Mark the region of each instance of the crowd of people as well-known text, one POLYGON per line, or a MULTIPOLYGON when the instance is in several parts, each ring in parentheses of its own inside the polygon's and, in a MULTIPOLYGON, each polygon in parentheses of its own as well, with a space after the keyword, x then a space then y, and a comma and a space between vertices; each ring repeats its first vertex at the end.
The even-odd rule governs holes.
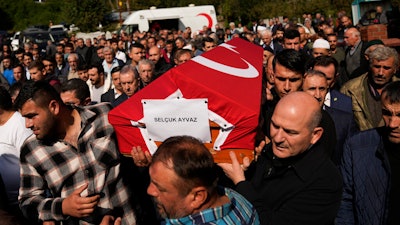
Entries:
POLYGON ((192 31, 188 26, 184 31, 160 29, 147 32, 114 33, 110 40, 102 36, 92 39, 78 38, 74 35, 57 43, 48 42, 46 49, 39 49, 38 43, 25 43, 24 47, 12 52, 9 45, 3 45, 0 54, 0 220, 0 224, 124 224, 274 224, 400 224, 400 217, 395 213, 399 210, 400 183, 397 179, 400 155, 396 152, 400 145, 400 89, 398 52, 380 40, 362 41, 359 29, 352 24, 350 17, 341 11, 337 21, 327 21, 319 12, 313 19, 310 14, 305 14, 303 23, 296 23, 283 16, 283 21, 273 19, 267 24, 255 21, 248 27, 232 23, 226 28, 215 27, 215 32, 205 26, 202 31, 192 31), (108 112, 138 92, 167 71, 234 38, 242 38, 263 49, 263 89, 259 129, 255 143, 255 161, 237 159, 235 154, 230 154, 232 162, 215 164, 208 149, 197 139, 187 136, 171 137, 162 143, 154 155, 142 151, 140 146, 134 147, 129 158, 120 154, 113 127, 108 120, 108 112))

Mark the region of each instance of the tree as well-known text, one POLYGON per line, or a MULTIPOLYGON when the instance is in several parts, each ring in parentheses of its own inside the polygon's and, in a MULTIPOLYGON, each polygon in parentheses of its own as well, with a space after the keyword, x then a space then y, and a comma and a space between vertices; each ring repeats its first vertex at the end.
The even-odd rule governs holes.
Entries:
POLYGON ((105 2, 101 0, 65 0, 64 2, 65 8, 63 12, 65 16, 64 17, 68 23, 73 23, 79 27, 81 31, 85 32, 89 32, 95 30, 99 23, 103 21, 105 13, 106 13, 105 2))

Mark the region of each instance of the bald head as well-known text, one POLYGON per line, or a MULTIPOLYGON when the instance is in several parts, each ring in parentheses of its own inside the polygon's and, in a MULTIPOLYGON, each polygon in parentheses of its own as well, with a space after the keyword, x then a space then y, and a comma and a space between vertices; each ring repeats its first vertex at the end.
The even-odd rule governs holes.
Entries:
POLYGON ((298 155, 309 149, 309 147, 317 142, 320 138, 323 132, 322 128, 318 126, 322 116, 320 107, 315 98, 308 94, 303 92, 292 92, 281 99, 276 106, 275 110, 271 119, 271 125, 270 130, 271 134, 272 148, 275 156, 279 158, 286 158, 298 155))
POLYGON ((159 61, 161 57, 161 53, 160 49, 156 46, 152 46, 149 50, 149 57, 148 59, 154 62, 155 65, 158 61, 159 61))
POLYGON ((319 124, 321 116, 320 107, 318 101, 314 98, 308 94, 303 92, 294 92, 289 94, 280 100, 277 105, 275 111, 278 107, 283 109, 283 113, 287 113, 287 114, 291 113, 298 118, 303 118, 304 120, 308 120, 307 124, 310 129, 315 128, 319 124), (316 118, 318 119, 312 122, 316 118))

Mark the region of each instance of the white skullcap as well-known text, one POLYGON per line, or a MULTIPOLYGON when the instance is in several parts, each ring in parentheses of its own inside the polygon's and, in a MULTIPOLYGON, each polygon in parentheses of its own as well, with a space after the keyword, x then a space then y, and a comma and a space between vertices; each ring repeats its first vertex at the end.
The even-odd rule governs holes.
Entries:
POLYGON ((330 45, 328 41, 324 39, 318 39, 314 41, 313 45, 313 49, 315 48, 330 49, 330 45))
POLYGON ((268 29, 264 26, 257 26, 257 31, 262 31, 268 29))

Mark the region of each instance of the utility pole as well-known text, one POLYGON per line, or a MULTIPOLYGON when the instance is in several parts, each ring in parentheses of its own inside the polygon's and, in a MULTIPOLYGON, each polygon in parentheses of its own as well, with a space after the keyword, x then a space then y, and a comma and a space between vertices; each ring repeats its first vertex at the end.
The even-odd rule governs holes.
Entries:
POLYGON ((123 5, 122 0, 118 0, 118 4, 119 14, 119 25, 122 26, 122 14, 121 16, 122 12, 122 3, 123 5))
POLYGON ((129 15, 130 12, 130 5, 129 0, 126 0, 127 11, 129 15))

